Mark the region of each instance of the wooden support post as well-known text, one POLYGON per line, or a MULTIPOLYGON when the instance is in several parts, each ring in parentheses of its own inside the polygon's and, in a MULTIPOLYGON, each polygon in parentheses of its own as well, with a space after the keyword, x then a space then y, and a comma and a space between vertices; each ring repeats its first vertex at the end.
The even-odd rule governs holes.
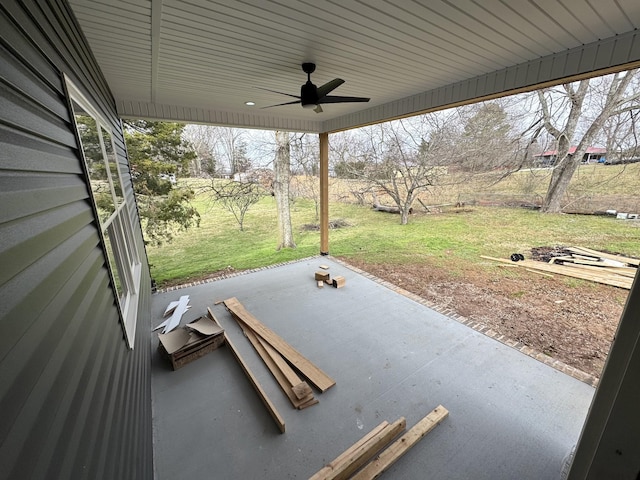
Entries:
POLYGON ((329 255, 329 213, 328 208, 329 191, 328 186, 329 176, 328 172, 329 168, 329 148, 328 133, 319 133, 320 169, 320 251, 321 255, 329 255))

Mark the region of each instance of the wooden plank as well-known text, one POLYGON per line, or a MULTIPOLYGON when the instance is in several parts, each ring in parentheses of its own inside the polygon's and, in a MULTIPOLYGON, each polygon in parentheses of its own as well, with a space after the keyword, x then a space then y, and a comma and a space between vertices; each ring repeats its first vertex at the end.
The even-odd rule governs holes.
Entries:
POLYGON ((607 277, 606 275, 598 275, 578 269, 572 266, 551 265, 546 263, 528 260, 517 262, 526 268, 530 268, 572 277, 587 280, 627 289, 631 289, 632 279, 620 276, 616 279, 607 277))
POLYGON ((551 274, 540 271, 535 270, 530 268, 525 268, 526 271, 548 277, 553 278, 553 275, 551 274))
POLYGON ((640 266, 640 259, 633 258, 601 252, 583 247, 571 247, 567 249, 571 251, 578 250, 578 253, 597 256, 603 258, 617 261, 637 266, 640 266))
POLYGON ((480 258, 486 259, 511 265, 518 266, 518 262, 512 262, 511 260, 488 256, 482 255, 480 255, 480 258))
POLYGON ((603 267, 586 265, 578 264, 565 264, 565 266, 582 269, 588 271, 597 272, 608 275, 615 278, 618 274, 625 277, 634 278, 639 269, 632 267, 603 267))
POLYGON ((313 394, 313 392, 307 383, 301 380, 300 378, 290 365, 286 362, 278 352, 262 338, 256 335, 257 340, 285 377, 291 389, 298 399, 303 399, 313 394))
POLYGON ((580 258, 572 257, 574 258, 567 260, 575 264, 596 266, 602 268, 621 268, 626 266, 623 262, 619 262, 607 259, 604 259, 600 261, 594 260, 585 260, 580 258))
POLYGON ((376 427, 361 439, 316 473, 308 480, 343 480, 348 478, 356 471, 373 458, 376 454, 393 440, 406 426, 406 420, 402 417, 392 424, 385 421, 376 427))
POLYGON ((283 391, 295 408, 300 409, 305 408, 319 402, 311 403, 314 399, 313 395, 300 399, 295 395, 291 386, 286 378, 258 340, 258 338, 252 330, 241 324, 244 333, 259 355, 261 357, 283 391))
MULTIPOLYGON (((273 419, 281 433, 285 433, 285 424, 284 420, 277 410, 256 378, 242 357, 229 338, 228 333, 224 332, 226 344, 244 372, 273 419)), ((211 319, 220 326, 212 311, 208 308, 208 314, 211 319)))
POLYGON ((312 397, 312 398, 299 405, 297 408, 300 410, 302 410, 319 403, 318 399, 314 397, 312 397))
POLYGON ((449 412, 440 404, 406 433, 384 451, 375 459, 352 477, 352 480, 370 480, 378 477, 392 465, 420 440, 436 427, 443 420, 447 417, 449 412))
POLYGON ((544 262, 539 262, 531 260, 526 260, 515 263, 508 260, 482 255, 481 258, 487 259, 504 263, 513 264, 522 267, 573 277, 622 288, 629 290, 633 279, 626 277, 620 276, 620 278, 611 278, 601 275, 596 275, 589 273, 583 272, 576 268, 571 266, 567 266, 551 264, 544 262))
POLYGON ((247 311, 241 303, 234 297, 224 301, 226 307, 235 317, 248 326, 257 334, 265 340, 273 347, 309 381, 313 385, 322 392, 335 385, 335 381, 319 368, 296 350, 277 334, 263 324, 247 311))

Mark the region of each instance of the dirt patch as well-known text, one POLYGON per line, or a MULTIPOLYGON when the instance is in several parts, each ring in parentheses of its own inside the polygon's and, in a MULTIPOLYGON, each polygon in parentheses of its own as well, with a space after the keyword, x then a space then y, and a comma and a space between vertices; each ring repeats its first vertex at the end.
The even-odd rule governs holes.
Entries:
POLYGON ((549 278, 535 274, 506 267, 496 271, 497 267, 481 268, 469 268, 461 279, 455 276, 445 267, 427 264, 413 265, 374 264, 352 259, 344 261, 407 290, 439 306, 448 308, 469 319, 483 324, 496 331, 596 377, 600 375, 628 295, 628 291, 614 287, 559 277, 549 278))

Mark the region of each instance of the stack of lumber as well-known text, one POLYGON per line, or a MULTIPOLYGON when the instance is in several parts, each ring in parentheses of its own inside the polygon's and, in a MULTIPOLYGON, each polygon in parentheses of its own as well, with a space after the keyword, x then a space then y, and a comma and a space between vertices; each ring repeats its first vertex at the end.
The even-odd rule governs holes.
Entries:
POLYGON ((582 247, 567 247, 566 250, 571 254, 552 257, 548 263, 530 260, 526 260, 515 263, 509 260, 485 256, 480 256, 483 258, 522 267, 529 271, 545 274, 558 274, 609 285, 629 290, 637 272, 640 260, 628 257, 598 251, 582 247))
POLYGON ((224 301, 225 306, 239 325, 247 338, 262 359, 293 406, 298 409, 303 409, 318 403, 309 384, 322 392, 335 385, 335 381, 277 334, 262 323, 245 309, 243 305, 234 297, 224 301))
POLYGON ((387 421, 383 422, 312 476, 309 480, 342 480, 350 478, 361 480, 377 478, 407 452, 411 448, 439 424, 449 413, 441 404, 432 411, 401 437, 389 446, 391 441, 405 429, 406 423, 404 416, 390 425, 387 421))

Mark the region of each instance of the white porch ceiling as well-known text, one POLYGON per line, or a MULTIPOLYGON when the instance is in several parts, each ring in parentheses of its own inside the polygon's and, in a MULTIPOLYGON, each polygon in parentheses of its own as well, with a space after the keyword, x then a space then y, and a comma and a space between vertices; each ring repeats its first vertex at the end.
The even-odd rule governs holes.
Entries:
POLYGON ((232 126, 305 131, 333 131, 512 91, 577 75, 590 75, 601 70, 626 68, 640 62, 640 1, 634 0, 184 0, 69 0, 115 97, 118 110, 122 116, 220 124, 232 126), (261 109, 265 106, 295 100, 289 97, 260 90, 264 88, 297 95, 306 78, 299 64, 310 61, 318 64, 311 80, 318 86, 338 76, 347 81, 332 94, 371 97, 370 103, 328 104, 320 115, 296 105, 261 109), (244 105, 249 100, 256 102, 254 108, 244 105))

